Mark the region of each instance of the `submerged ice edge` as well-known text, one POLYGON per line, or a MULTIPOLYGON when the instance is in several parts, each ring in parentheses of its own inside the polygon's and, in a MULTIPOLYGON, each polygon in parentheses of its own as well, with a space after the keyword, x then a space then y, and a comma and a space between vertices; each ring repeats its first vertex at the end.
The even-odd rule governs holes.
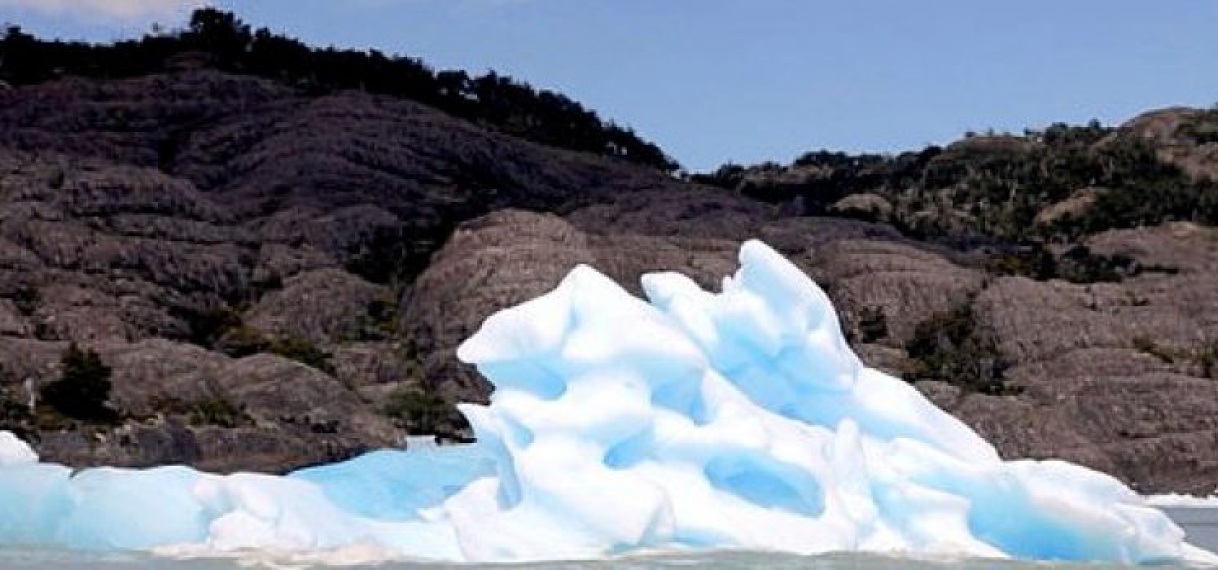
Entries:
POLYGON ((649 274, 642 279, 648 301, 640 300, 588 266, 576 267, 552 292, 492 315, 457 352, 496 386, 489 406, 462 405, 479 442, 470 446, 380 452, 282 477, 249 474, 210 475, 177 466, 141 471, 100 468, 70 476, 65 467, 34 462, 26 447, 0 436, 0 544, 56 544, 84 548, 137 548, 187 543, 214 550, 263 549, 320 551, 362 545, 407 557, 456 561, 499 561, 583 559, 658 549, 721 548, 783 551, 803 554, 849 550, 1043 559, 1151 562, 1209 558, 1184 544, 1182 531, 1147 502, 1110 476, 1060 461, 1002 461, 990 444, 900 380, 864 366, 846 344, 830 300, 806 275, 763 243, 750 240, 740 249, 740 269, 712 294, 678 273, 649 274))

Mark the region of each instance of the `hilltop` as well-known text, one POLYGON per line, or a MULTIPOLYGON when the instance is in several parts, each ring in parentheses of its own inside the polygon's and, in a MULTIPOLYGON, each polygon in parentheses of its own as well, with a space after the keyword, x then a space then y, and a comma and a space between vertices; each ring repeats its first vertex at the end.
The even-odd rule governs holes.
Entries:
MULTIPOLYGON (((452 404, 486 399, 487 383, 454 359, 454 347, 492 312, 546 291, 576 263, 590 263, 636 291, 640 273, 676 269, 711 287, 732 270, 739 242, 757 236, 789 256, 827 289, 864 361, 902 375, 996 443, 1007 457, 1063 457, 1108 471, 1147 490, 1210 491, 1218 480, 1218 349, 1217 110, 1155 110, 1118 127, 1056 125, 1018 135, 984 134, 892 157, 813 152, 789 165, 726 166, 715 173, 678 179, 675 163, 657 148, 560 95, 539 92, 516 80, 432 71, 418 61, 361 52, 316 50, 214 11, 200 11, 184 31, 106 46, 45 42, 11 29, 0 47, 0 194, 0 424, 29 434, 45 457, 75 465, 186 462, 206 468, 281 471, 396 443, 405 432, 438 430, 454 440, 469 436, 452 404), (95 407, 73 408, 42 389, 66 378, 107 379, 110 390, 95 407), (44 399, 33 415, 25 410, 27 380, 44 399)), ((81 382, 68 401, 106 384, 81 382)))

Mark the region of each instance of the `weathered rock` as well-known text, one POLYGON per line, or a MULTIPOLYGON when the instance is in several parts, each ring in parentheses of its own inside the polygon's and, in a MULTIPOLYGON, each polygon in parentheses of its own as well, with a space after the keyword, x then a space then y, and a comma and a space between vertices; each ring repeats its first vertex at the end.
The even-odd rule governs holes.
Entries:
POLYGON ((835 213, 852 217, 864 217, 881 221, 889 220, 893 211, 893 207, 891 203, 880 195, 871 193, 860 193, 850 195, 836 202, 830 206, 829 211, 835 213))
MULTIPOLYGON (((844 328, 862 341, 857 350, 868 363, 893 373, 911 369, 907 344, 918 324, 967 303, 978 332, 990 336, 1011 395, 989 396, 937 380, 919 381, 918 388, 991 439, 1006 457, 1062 457, 1100 468, 1149 490, 1210 491, 1218 480, 1218 364, 1218 264, 1218 231, 1188 223, 1105 232, 1085 242, 1095 254, 1129 257, 1130 273, 1120 282, 1081 284, 986 274, 975 253, 908 240, 890 226, 847 219, 796 217, 801 205, 767 206, 728 191, 704 188, 610 159, 544 147, 491 131, 412 102, 349 91, 316 96, 273 82, 185 67, 181 73, 110 81, 67 79, 5 91, 0 109, 0 358, 6 382, 45 384, 59 377, 60 358, 70 339, 96 351, 114 370, 111 404, 125 415, 118 426, 44 426, 35 433, 44 456, 74 465, 188 463, 207 468, 284 470, 399 442, 400 433, 382 413, 386 398, 403 387, 435 390, 449 402, 486 400, 489 385, 454 358, 455 347, 491 313, 548 291, 576 264, 591 263, 635 293, 642 272, 680 270, 710 290, 735 269, 739 242, 761 237, 814 277, 836 302, 844 328), (324 371, 268 353, 230 359, 218 339, 249 333, 302 338, 331 354, 324 371)), ((1214 146, 1190 135, 1201 115, 1170 110, 1134 121, 1112 136, 1142 136, 1196 178, 1212 171, 1214 146)), ((1021 156, 1040 145, 1020 137, 977 137, 952 145, 931 160, 1021 156)), ((824 180, 831 172, 815 166, 749 172, 777 183, 824 180)), ((859 194, 838 205, 884 215, 885 205, 859 194)), ((1072 212, 1083 200, 1067 201, 1042 212, 1042 222, 1072 212)), ((935 212, 930 220, 970 225, 966 212, 935 212)))
MULTIPOLYGON (((99 343, 89 344, 113 370, 110 405, 125 418, 118 426, 97 425, 85 430, 73 429, 70 420, 62 428, 36 432, 38 449, 45 459, 67 463, 142 466, 170 463, 188 463, 216 470, 252 469, 278 471, 349 457, 370 448, 399 445, 399 431, 362 397, 335 378, 278 356, 260 355, 236 360, 195 346, 158 339, 132 343, 99 343)), ((15 379, 32 378, 35 388, 57 380, 61 369, 59 358, 67 344, 10 339, 0 342, 0 356, 6 364, 6 371, 15 379)))
MULTIPOLYGON (((444 239, 454 223, 505 205, 566 210, 624 193, 680 187, 671 177, 604 158, 552 149, 486 130, 416 103, 354 92, 310 96, 276 83, 197 69, 174 74, 107 81, 68 79, 6 91, 0 111, 0 329, 2 362, 11 377, 53 382, 67 340, 98 351, 114 371, 113 405, 126 415, 123 427, 84 437, 84 430, 43 429, 43 453, 76 465, 103 463, 131 465, 181 461, 220 468, 280 469, 346 455, 369 446, 396 444, 399 435, 381 414, 386 396, 423 378, 415 358, 453 367, 454 359, 420 354, 398 323, 398 301, 390 284, 373 284, 345 270, 354 262, 395 264, 407 250, 422 259, 444 239), (232 348, 217 342, 259 330, 268 337, 298 337, 330 353, 333 376, 275 356, 232 360, 215 349, 232 348)), ((442 376, 436 378, 455 401, 480 394, 442 376)), ((400 279, 391 266, 383 274, 400 279)))
POLYGON ((333 341, 365 340, 376 334, 377 324, 369 313, 369 306, 376 302, 386 303, 392 306, 394 301, 390 290, 367 282, 356 276, 337 268, 326 268, 298 274, 283 282, 283 287, 264 296, 246 312, 246 323, 272 336, 290 335, 319 344, 327 344, 333 341))
POLYGON ((1066 199, 1047 206, 1037 213, 1033 221, 1037 224, 1048 225, 1071 218, 1079 218, 1090 209, 1099 197, 1107 193, 1108 189, 1093 187, 1087 187, 1074 192, 1066 199))
POLYGON ((1194 178, 1205 178, 1218 181, 1218 143, 1198 140, 1198 132, 1205 129, 1212 134, 1218 126, 1218 113, 1213 109, 1198 109, 1175 107, 1145 113, 1125 123, 1113 137, 1130 136, 1152 142, 1159 155, 1194 178))

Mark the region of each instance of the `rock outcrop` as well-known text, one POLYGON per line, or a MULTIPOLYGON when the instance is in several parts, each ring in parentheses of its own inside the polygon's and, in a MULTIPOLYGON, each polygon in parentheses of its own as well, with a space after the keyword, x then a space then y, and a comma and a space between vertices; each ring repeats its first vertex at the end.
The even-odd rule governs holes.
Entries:
MULTIPOLYGON (((642 272, 682 271, 710 289, 734 269, 738 243, 760 237, 792 259, 826 288, 861 356, 871 365, 915 379, 924 393, 990 438, 1006 457, 1061 457, 1103 469, 1149 491, 1210 491, 1218 479, 1218 230, 1188 223, 1103 232, 1082 241, 1094 255, 1127 260, 1121 278, 1082 283, 995 271, 982 248, 917 241, 882 223, 802 215, 799 207, 758 203, 734 191, 703 187, 611 159, 550 148, 491 131, 412 102, 354 92, 315 95, 273 82, 203 70, 110 81, 67 79, 0 92, 0 394, 17 402, 62 375, 61 356, 71 341, 96 352, 113 371, 109 405, 119 413, 117 423, 85 423, 44 410, 21 420, 44 457, 76 465, 186 462, 210 469, 286 470, 400 442, 412 420, 388 405, 404 394, 438 394, 442 404, 486 400, 490 386, 454 358, 455 346, 493 312, 545 292, 578 263, 592 264, 637 293, 642 272), (1004 388, 987 392, 944 374, 936 349, 962 333, 933 326, 967 314, 966 332, 1004 388)), ((891 206, 878 195, 840 204, 882 220, 891 206)), ((1127 127, 1154 136, 1178 136, 1178 126, 1151 119, 1127 127)), ((949 153, 980 152, 990 148, 976 141, 951 147, 949 153)), ((1201 176, 1209 160, 1193 152, 1186 159, 1201 176)))

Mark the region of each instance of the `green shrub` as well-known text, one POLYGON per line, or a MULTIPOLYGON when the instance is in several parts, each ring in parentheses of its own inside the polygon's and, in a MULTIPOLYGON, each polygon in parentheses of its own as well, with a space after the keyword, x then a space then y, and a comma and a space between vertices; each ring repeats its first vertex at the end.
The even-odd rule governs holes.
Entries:
POLYGON ((984 267, 987 272, 997 275, 1018 275, 1041 281, 1052 279, 1058 276, 1057 262, 1053 255, 1041 245, 1032 245, 1008 249, 988 256, 984 263, 984 267))
POLYGON ((366 306, 365 311, 360 315, 359 329, 352 334, 341 340, 362 341, 379 341, 397 337, 400 333, 397 321, 397 308, 391 295, 385 295, 372 300, 366 306))
POLYGON ((1094 254, 1086 245, 1075 245, 1062 254, 1058 264, 1060 278, 1075 283, 1119 282, 1126 276, 1136 272, 1136 266, 1133 259, 1122 254, 1110 255, 1094 254))
POLYGON ((279 355, 300 362, 318 370, 331 374, 335 373, 334 367, 330 360, 332 355, 324 351, 307 339, 289 334, 272 339, 266 346, 266 352, 279 355))
POLYGON ((391 394, 384 408, 384 414, 396 420, 411 433, 432 434, 437 434, 443 430, 450 410, 446 402, 433 392, 427 391, 417 388, 402 388, 391 394))
POLYGON ((1135 349, 1155 357, 1168 364, 1174 364, 1177 358, 1177 354, 1168 347, 1160 345, 1150 338, 1146 336, 1137 336, 1132 339, 1132 344, 1135 349))
POLYGON ((861 342, 866 343, 875 343, 887 337, 889 333, 885 314, 881 307, 876 307, 866 307, 860 311, 858 328, 861 342))
POLYGON ((330 360, 332 356, 307 339, 293 334, 287 334, 269 338, 255 328, 242 324, 227 329, 214 345, 216 349, 233 358, 239 358, 260 353, 270 353, 294 360, 329 374, 335 374, 335 369, 330 360))
POLYGON ((189 416, 191 425, 201 425, 218 426, 228 428, 233 428, 249 423, 250 419, 243 409, 235 405, 227 398, 219 397, 212 397, 194 402, 190 407, 189 416))
POLYGON ((1040 243, 1034 243, 1011 248, 987 257, 983 265, 988 273, 999 275, 1017 275, 1040 281, 1060 279, 1076 283, 1120 282, 1127 276, 1143 270, 1132 258, 1121 254, 1111 255, 1096 254, 1084 245, 1074 245, 1057 257, 1040 243))
POLYGON ((1196 357, 1199 366, 1200 366, 1203 377, 1214 379, 1218 379, 1218 341, 1213 341, 1208 344, 1199 351, 1196 357))
POLYGON ((1196 352, 1195 359, 1200 368, 1202 377, 1213 379, 1218 379, 1218 341, 1214 341, 1206 345, 1196 352))
POLYGON ((24 316, 32 316, 41 303, 41 296, 39 290, 34 287, 22 287, 12 294, 11 300, 19 312, 24 316))
POLYGON ((977 330, 971 306, 965 304, 950 312, 936 313, 926 320, 916 325, 913 335, 906 347, 910 360, 910 365, 906 378, 911 381, 924 380, 938 380, 972 391, 995 395, 1016 393, 1016 389, 1006 384, 1003 375, 1007 365, 1002 357, 992 336, 977 330))
POLYGON ((66 417, 91 422, 110 422, 117 419, 117 413, 107 405, 112 387, 110 379, 112 371, 110 367, 103 363, 98 354, 92 350, 83 350, 75 343, 71 343, 61 358, 61 378, 44 386, 41 390, 41 402, 66 417))
POLYGON ((164 394, 159 394, 150 398, 149 405, 154 412, 170 416, 185 416, 190 424, 194 426, 216 426, 228 428, 232 428, 252 423, 252 419, 248 415, 243 406, 239 407, 231 402, 228 398, 222 395, 213 395, 197 400, 188 402, 177 397, 164 394))
POLYGON ((177 308, 172 311, 173 315, 186 323, 188 330, 187 340, 192 343, 210 349, 215 348, 217 344, 227 333, 243 325, 240 313, 227 306, 222 307, 204 310, 197 310, 186 308, 177 308))
POLYGON ((17 392, 15 381, 0 364, 0 429, 11 431, 21 436, 25 433, 31 419, 29 408, 15 392, 17 392))
POLYGON ((270 344, 269 340, 258 330, 243 324, 227 329, 219 338, 215 345, 216 349, 233 358, 239 358, 267 351, 270 344))
POLYGON ((18 398, 14 396, 10 387, 6 385, 0 385, 0 429, 8 429, 4 426, 26 419, 28 415, 28 408, 18 398))

